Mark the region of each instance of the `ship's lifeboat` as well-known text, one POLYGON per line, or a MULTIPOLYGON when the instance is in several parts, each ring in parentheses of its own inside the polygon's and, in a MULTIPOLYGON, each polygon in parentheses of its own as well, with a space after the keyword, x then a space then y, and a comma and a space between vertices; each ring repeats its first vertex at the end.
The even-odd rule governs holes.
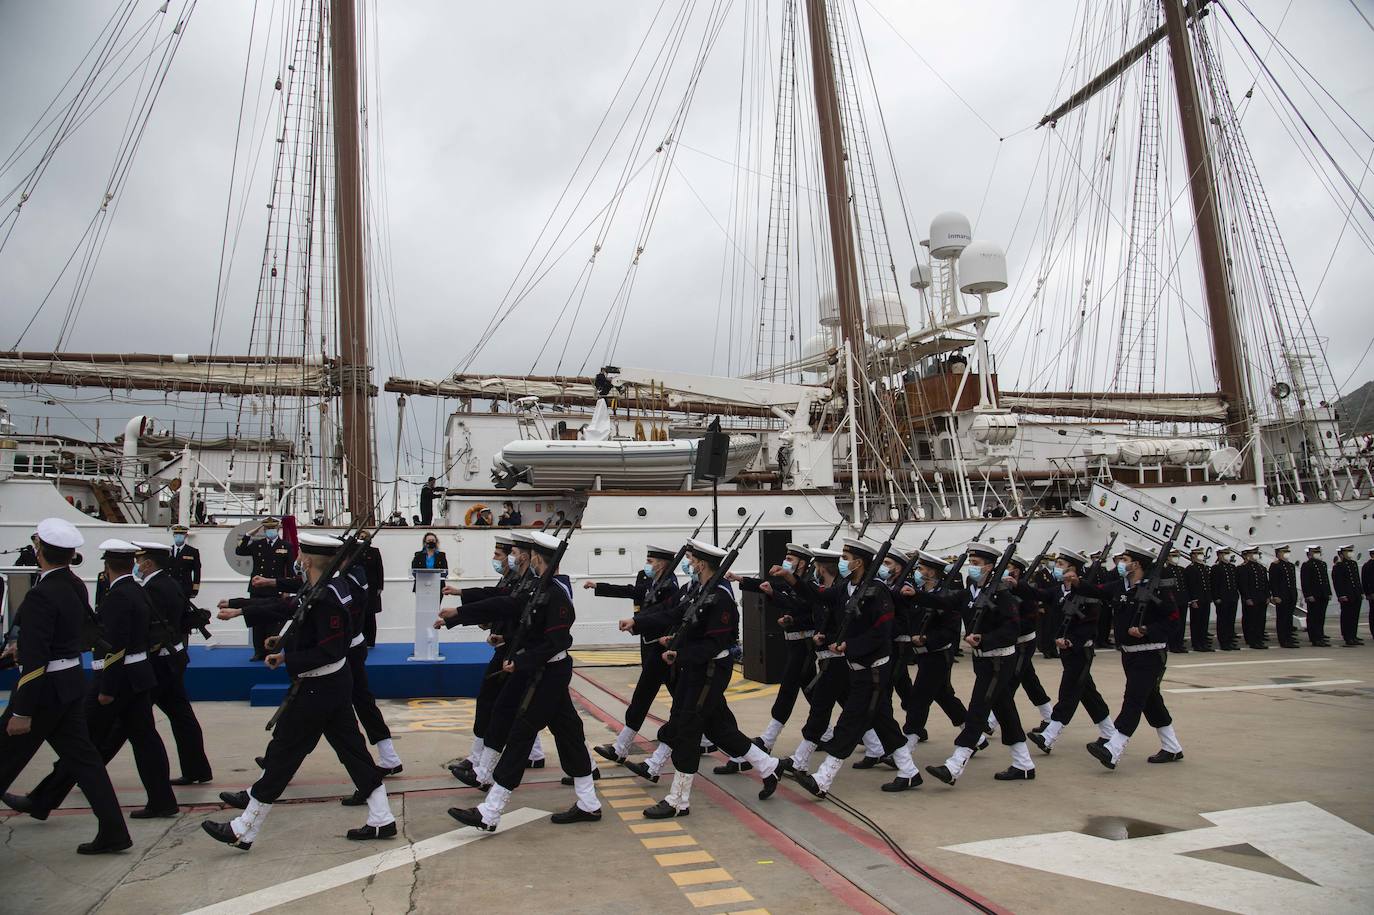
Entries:
MULTIPOLYGON (((493 477, 499 485, 509 487, 520 481, 541 488, 587 489, 596 486, 599 477, 601 487, 609 489, 679 489, 694 467, 698 442, 695 438, 664 441, 610 440, 531 440, 512 442, 493 459, 493 477)), ((731 479, 749 466, 759 452, 760 440, 752 435, 731 435, 725 481, 731 479)))

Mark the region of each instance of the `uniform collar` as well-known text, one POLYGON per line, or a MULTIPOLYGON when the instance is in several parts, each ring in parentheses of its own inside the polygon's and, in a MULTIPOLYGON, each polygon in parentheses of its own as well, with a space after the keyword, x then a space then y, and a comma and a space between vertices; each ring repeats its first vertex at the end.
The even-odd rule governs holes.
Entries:
POLYGON ((118 577, 110 582, 109 586, 111 589, 120 582, 126 579, 132 579, 133 577, 132 573, 126 573, 118 577))
POLYGON ((164 571, 163 569, 158 569, 144 577, 142 583, 145 587, 152 580, 164 571))

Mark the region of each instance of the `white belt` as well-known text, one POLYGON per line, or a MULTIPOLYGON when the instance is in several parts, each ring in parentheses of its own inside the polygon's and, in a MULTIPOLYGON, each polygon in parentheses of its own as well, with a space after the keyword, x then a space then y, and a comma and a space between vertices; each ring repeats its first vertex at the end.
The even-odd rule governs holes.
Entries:
POLYGON ((904 634, 902 635, 897 635, 894 639, 895 642, 912 642, 912 637, 908 634, 904 634))
POLYGON ((105 666, 105 663, 103 659, 93 659, 91 666, 92 670, 97 671, 103 670, 105 666))
POLYGON ((360 633, 353 638, 350 643, 350 648, 356 647, 364 642, 365 638, 364 634, 360 633))
POLYGON ((784 632, 784 640, 791 641, 800 640, 813 637, 815 634, 815 630, 806 630, 804 631, 792 631, 784 632))
POLYGON ((847 662, 850 669, 854 671, 859 671, 869 669, 875 669, 885 665, 889 662, 891 656, 885 656, 869 666, 854 662, 847 662))
POLYGON ((919 654, 929 653, 929 649, 924 646, 916 646, 912 649, 914 653, 919 654))
POLYGON ((723 650, 711 659, 712 661, 724 659, 729 656, 729 649, 725 649, 727 650, 723 650))
POLYGON ((124 661, 126 665, 143 661, 145 661, 148 657, 147 652, 137 652, 139 653, 128 654, 125 656, 124 661))
POLYGON ((1090 648, 1094 646, 1094 641, 1090 639, 1078 647, 1085 648, 1090 648))
POLYGON ((1125 645, 1119 646, 1121 651, 1125 653, 1158 650, 1163 650, 1167 647, 1166 643, 1152 643, 1133 645, 1125 645))
POLYGON ((839 656, 839 653, 826 649, 817 650, 817 659, 820 660, 833 658, 839 656))
POLYGON ((567 658, 568 654, 566 650, 564 650, 549 658, 546 664, 551 664, 567 658))
POLYGON ((79 666, 82 660, 78 657, 76 658, 66 658, 49 661, 45 666, 46 672, 53 673, 79 666))
POLYGON ((1017 637, 1016 644, 1023 644, 1033 640, 1037 637, 1036 633, 1032 632, 1017 637))
POLYGON ((1005 657, 1014 654, 1016 650, 1016 645, 994 649, 984 650, 974 649, 974 658, 990 658, 1005 657))
POLYGON ((341 659, 335 662, 296 675, 300 678, 313 678, 325 676, 339 671, 345 663, 347 659, 341 659))
POLYGON ((185 643, 179 642, 171 646, 162 648, 158 653, 158 656, 169 656, 177 652, 185 650, 185 643))

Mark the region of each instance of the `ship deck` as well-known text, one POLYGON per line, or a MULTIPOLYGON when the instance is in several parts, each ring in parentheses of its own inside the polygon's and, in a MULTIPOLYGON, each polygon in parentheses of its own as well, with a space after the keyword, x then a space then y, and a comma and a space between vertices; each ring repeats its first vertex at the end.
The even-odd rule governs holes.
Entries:
MULTIPOLYGON (((474 703, 468 699, 400 699, 383 701, 406 771, 387 781, 403 836, 392 842, 350 843, 342 833, 363 821, 359 810, 336 803, 351 787, 325 745, 310 756, 249 854, 216 844, 201 832, 201 820, 226 818, 216 793, 243 787, 255 776, 269 710, 234 701, 196 704, 216 767, 214 784, 178 789, 184 812, 176 819, 129 822, 136 846, 127 853, 85 859, 73 851, 95 831, 79 791, 45 823, 5 811, 0 822, 8 910, 29 913, 258 912, 400 913, 456 909, 612 913, 913 912, 1004 911, 1035 913, 1102 911, 1368 912, 1374 909, 1374 797, 1367 778, 1374 736, 1368 725, 1374 694, 1374 649, 1370 647, 1173 655, 1163 687, 1187 756, 1176 765, 1147 765, 1156 737, 1143 723, 1117 772, 1107 772, 1082 749, 1094 730, 1080 713, 1050 756, 1034 751, 1039 777, 1030 783, 995 783, 991 774, 1007 764, 1002 747, 978 755, 954 789, 932 781, 898 796, 879 792, 891 770, 842 771, 834 793, 880 826, 921 871, 904 862, 861 820, 785 781, 774 800, 759 802, 754 775, 716 776, 705 759, 688 819, 645 821, 638 812, 667 791, 602 762, 603 821, 559 828, 546 816, 571 804, 550 739, 548 768, 529 771, 496 835, 456 828, 445 809, 478 803, 478 792, 455 783, 442 766, 468 747, 474 703)), ((636 651, 579 651, 574 686, 590 744, 611 740, 636 673, 636 651)), ((736 677, 729 699, 744 731, 755 734, 766 723, 775 688, 736 677)), ((917 762, 936 765, 948 754, 953 728, 936 709, 917 762)), ((144 800, 127 750, 109 768, 126 810, 144 800)), ((1114 708, 1123 682, 1117 657, 1103 653, 1094 674, 1114 708)), ((44 749, 12 790, 25 790, 45 772, 52 757, 44 749)), ((1036 658, 1043 682, 1053 691, 1059 663, 1036 658)), ((971 683, 970 663, 955 666, 955 688, 965 695, 971 683)), ((795 714, 778 746, 794 747, 801 721, 795 714)), ((1037 715, 1021 697, 1022 718, 1031 725, 1037 715)))

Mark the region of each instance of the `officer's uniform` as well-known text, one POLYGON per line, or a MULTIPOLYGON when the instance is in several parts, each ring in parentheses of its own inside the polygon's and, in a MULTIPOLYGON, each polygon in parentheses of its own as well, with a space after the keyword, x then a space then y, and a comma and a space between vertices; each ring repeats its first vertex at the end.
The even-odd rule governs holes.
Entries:
MULTIPOLYGON (((158 680, 148 656, 151 602, 132 574, 124 574, 112 581, 104 599, 96 610, 108 649, 104 657, 93 657, 92 666, 95 672, 86 694, 86 717, 91 739, 107 764, 127 741, 131 744, 138 773, 147 794, 146 808, 131 815, 136 818, 174 816, 179 810, 170 782, 169 763, 163 743, 156 729, 152 709, 152 696, 158 680), (103 705, 99 700, 99 696, 112 697, 113 701, 103 705)), ((58 808, 78 782, 77 773, 60 761, 29 795, 30 803, 36 811, 46 812, 58 808)), ((117 553, 132 556, 139 549, 129 542, 113 540, 100 544, 105 554, 117 553)))
MULTIPOLYGON (((188 598, 169 569, 160 569, 145 577, 142 583, 151 604, 152 618, 149 658, 157 679, 151 701, 168 716, 179 759, 180 776, 173 784, 188 784, 211 781, 212 769, 205 750, 203 733, 184 685, 184 673, 188 664, 185 636, 188 598)), ((164 544, 136 542, 144 552, 163 557, 155 561, 170 563, 171 550, 164 544)))
POLYGON ((1368 619, 1368 624, 1372 638, 1374 638, 1374 548, 1369 551, 1370 558, 1366 560, 1361 569, 1361 586, 1363 591, 1370 603, 1370 611, 1368 619))
POLYGON ((1340 626, 1342 638, 1347 647, 1354 647, 1363 643, 1358 637, 1358 618, 1363 602, 1359 567, 1353 556, 1353 545, 1342 546, 1337 560, 1332 564, 1331 573, 1332 589, 1340 607, 1340 626))
POLYGON ((1205 553, 1195 550, 1183 574, 1183 587, 1189 612, 1188 617, 1191 646, 1194 651, 1209 652, 1214 650, 1209 629, 1213 596, 1210 570, 1203 560, 1205 553))
POLYGON ((1318 647, 1326 647, 1330 644, 1324 630, 1326 613, 1332 594, 1332 586, 1330 572, 1326 562, 1321 557, 1312 555, 1316 548, 1308 546, 1308 557, 1300 566, 1300 581, 1307 612, 1306 629, 1311 645, 1318 647))
MULTIPOLYGON (((79 849, 85 853, 126 849, 132 845, 113 786, 88 730, 83 699, 85 680, 81 667, 83 622, 91 615, 86 586, 65 566, 41 573, 18 608, 24 625, 18 649, 19 679, 0 718, 0 792, 6 791, 45 741, 58 756, 59 763, 78 783, 100 825, 95 840, 79 849), (8 724, 14 716, 27 716, 32 722, 28 734, 9 736, 8 724)), ((37 526, 40 539, 51 546, 70 551, 82 545, 81 535, 69 522, 47 518, 37 526)), ((6 804, 14 799, 5 794, 6 804)))
MULTIPOLYGON (((197 597, 200 588, 202 569, 200 554, 196 547, 184 542, 179 545, 174 543, 170 549, 170 560, 167 572, 179 585, 188 600, 193 600, 197 597)), ((179 525, 173 528, 174 536, 179 535, 185 537, 188 532, 185 527, 179 525)))
POLYGON ((1235 623, 1240 600, 1239 579, 1236 567, 1229 561, 1230 551, 1221 551, 1210 570, 1212 594, 1216 612, 1216 635, 1218 646, 1222 651, 1238 650, 1235 623))
POLYGON ((1244 562, 1238 571, 1238 583, 1242 601, 1242 633, 1246 643, 1252 649, 1267 649, 1266 629, 1267 611, 1271 594, 1268 571, 1258 561, 1257 552, 1244 562))
MULTIPOLYGON (((283 537, 253 539, 244 534, 235 550, 236 555, 251 557, 252 563, 251 575, 264 577, 276 580, 289 577, 295 557, 295 550, 283 537)), ((250 625, 255 660, 266 656, 265 640, 276 632, 271 628, 250 625)), ((249 597, 274 598, 278 590, 274 587, 253 588, 250 581, 248 591, 249 597)))
POLYGON ((1279 600, 1275 607, 1276 630, 1280 646, 1286 648, 1296 648, 1299 644, 1294 631, 1294 617, 1300 597, 1298 587, 1297 565, 1285 559, 1277 558, 1270 565, 1268 570, 1270 593, 1279 600))

